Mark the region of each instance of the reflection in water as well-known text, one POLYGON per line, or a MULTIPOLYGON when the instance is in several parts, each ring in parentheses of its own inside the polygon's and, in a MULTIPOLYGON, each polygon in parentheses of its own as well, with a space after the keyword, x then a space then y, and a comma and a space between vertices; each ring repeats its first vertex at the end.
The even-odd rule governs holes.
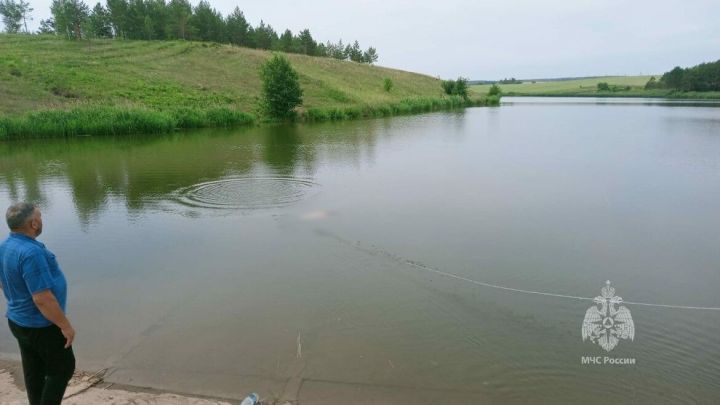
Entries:
POLYGON ((195 207, 219 207, 252 208, 281 205, 298 200, 313 184, 311 180, 319 148, 323 148, 328 155, 345 160, 359 160, 358 155, 374 147, 375 129, 383 120, 358 127, 344 124, 325 125, 323 131, 316 131, 314 126, 278 125, 230 131, 203 131, 150 138, 82 139, 0 144, 0 186, 13 201, 22 200, 34 201, 42 205, 49 203, 43 188, 51 184, 63 184, 70 188, 75 209, 81 223, 86 225, 98 221, 102 212, 108 209, 111 200, 122 200, 131 213, 146 210, 170 198, 195 207))

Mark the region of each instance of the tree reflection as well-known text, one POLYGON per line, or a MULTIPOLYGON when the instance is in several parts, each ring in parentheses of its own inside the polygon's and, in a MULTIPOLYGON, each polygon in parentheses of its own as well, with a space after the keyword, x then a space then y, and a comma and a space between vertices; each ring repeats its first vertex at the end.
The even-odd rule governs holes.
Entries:
POLYGON ((86 226, 96 221, 114 203, 124 203, 131 215, 156 208, 171 197, 178 189, 231 176, 312 177, 318 155, 324 155, 324 159, 357 162, 365 152, 372 155, 375 143, 375 134, 381 123, 370 121, 316 125, 273 125, 235 130, 208 130, 153 137, 93 138, 12 143, 0 143, 0 192, 4 192, 12 201, 25 200, 47 205, 51 187, 69 188, 76 213, 81 223, 86 226))

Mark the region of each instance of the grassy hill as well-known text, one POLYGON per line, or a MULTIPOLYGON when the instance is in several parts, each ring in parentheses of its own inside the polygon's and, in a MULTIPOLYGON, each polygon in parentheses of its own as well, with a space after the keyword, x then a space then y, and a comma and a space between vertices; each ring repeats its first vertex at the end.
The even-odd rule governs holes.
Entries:
MULTIPOLYGON (((37 134, 54 135, 53 124, 39 125, 40 121, 75 120, 73 125, 67 124, 60 135, 74 134, 85 130, 97 135, 104 130, 98 121, 117 120, 111 132, 153 132, 175 126, 185 127, 222 125, 252 121, 257 114, 257 102, 261 86, 259 71, 260 65, 272 56, 270 52, 218 44, 181 41, 129 41, 111 40, 69 41, 49 36, 3 35, 0 39, 0 118, 5 120, 5 137, 31 136, 37 134), (98 128, 74 128, 82 120, 96 121, 98 128), (155 117, 157 122, 144 129, 142 123, 155 117), (20 129, 29 125, 35 128, 20 129)), ((298 72, 304 93, 304 105, 300 112, 305 118, 334 119, 373 115, 389 115, 457 104, 458 100, 444 97, 439 80, 430 76, 347 61, 288 54, 287 57, 298 72), (390 92, 384 91, 383 80, 389 77, 395 85, 390 92)), ((0 139, 4 132, 0 120, 0 139)))
MULTIPOLYGON (((671 90, 661 89, 645 90, 644 87, 651 76, 609 76, 600 77, 545 81, 540 80, 532 81, 525 81, 519 84, 499 84, 504 95, 531 96, 581 96, 604 97, 655 97, 713 99, 720 98, 720 92, 675 92, 671 90), (616 89, 613 91, 598 91, 597 86, 601 82, 608 83, 610 87, 616 89)), ((470 89, 477 94, 486 94, 491 84, 471 85, 470 89)))

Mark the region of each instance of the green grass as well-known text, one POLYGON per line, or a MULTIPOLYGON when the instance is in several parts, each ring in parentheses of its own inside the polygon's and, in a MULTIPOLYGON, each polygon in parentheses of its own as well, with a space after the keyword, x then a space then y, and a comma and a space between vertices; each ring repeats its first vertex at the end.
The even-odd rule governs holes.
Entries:
MULTIPOLYGON (((651 76, 609 76, 605 77, 589 78, 557 81, 525 81, 520 84, 499 84, 504 96, 565 96, 588 97, 659 97, 693 99, 720 99, 720 92, 680 92, 664 89, 645 90, 644 87, 651 76), (611 88, 615 87, 617 91, 597 91, 598 82, 607 82, 611 88)), ((469 90, 477 94, 486 94, 491 85, 472 85, 469 90)))
MULTIPOLYGON (((132 41, 112 40, 68 41, 50 36, 0 35, 0 139, 36 136, 67 136, 81 134, 151 133, 181 128, 246 124, 263 119, 257 108, 261 86, 259 71, 261 64, 272 56, 270 52, 217 44, 180 41, 132 41)), ((310 120, 325 115, 342 115, 343 119, 428 111, 443 105, 454 106, 455 102, 444 96, 438 79, 420 74, 345 61, 288 54, 288 58, 299 74, 304 94, 304 105, 299 110, 299 117, 310 120), (390 93, 383 89, 386 77, 395 83, 390 93), (429 103, 431 107, 417 107, 429 103)), ((473 104, 492 104, 492 100, 475 100, 473 104)))
POLYGON ((466 100, 457 96, 452 96, 443 98, 416 98, 403 100, 397 103, 388 104, 368 105, 357 107, 348 107, 312 108, 307 110, 303 118, 309 121, 330 121, 347 120, 361 118, 379 117, 412 114, 434 111, 445 109, 460 108, 474 106, 495 106, 499 105, 499 97, 480 97, 466 100))

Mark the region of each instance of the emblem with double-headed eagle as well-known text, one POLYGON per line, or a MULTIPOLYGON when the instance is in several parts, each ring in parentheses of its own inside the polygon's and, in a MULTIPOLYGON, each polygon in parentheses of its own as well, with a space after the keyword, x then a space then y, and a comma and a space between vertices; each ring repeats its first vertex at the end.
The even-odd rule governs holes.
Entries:
POLYGON ((629 310, 624 306, 620 305, 623 301, 620 296, 615 296, 615 289, 610 286, 610 281, 606 281, 606 286, 601 289, 601 296, 595 297, 593 301, 598 305, 587 309, 582 328, 582 335, 583 341, 589 340, 593 343, 599 344, 602 348, 608 352, 615 348, 621 339, 634 339, 634 324, 629 310))

